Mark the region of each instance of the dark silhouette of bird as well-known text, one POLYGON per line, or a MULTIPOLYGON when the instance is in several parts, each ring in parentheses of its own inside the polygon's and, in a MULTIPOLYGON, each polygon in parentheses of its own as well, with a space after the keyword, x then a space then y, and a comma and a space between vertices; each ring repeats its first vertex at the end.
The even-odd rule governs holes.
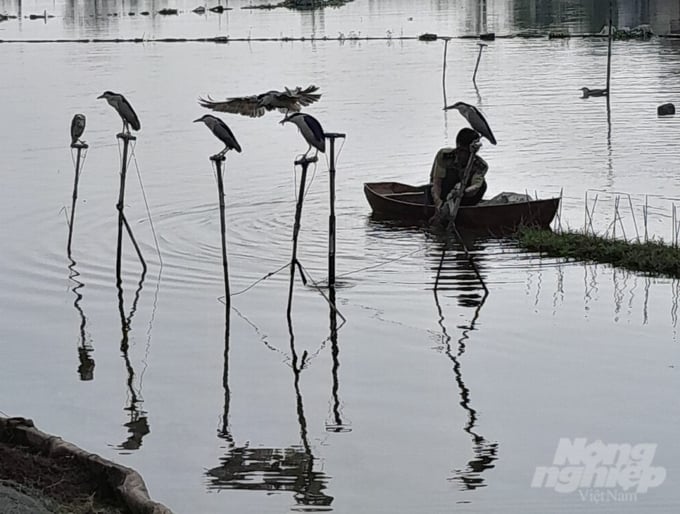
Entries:
POLYGON ((305 158, 313 146, 317 151, 325 152, 325 134, 321 125, 317 119, 306 113, 297 112, 288 115, 279 123, 283 124, 289 122, 296 125, 304 138, 309 145, 308 151, 304 154, 305 158))
POLYGON ((467 120, 471 127, 482 136, 489 140, 491 144, 496 145, 496 140, 483 114, 475 107, 469 104, 462 102, 457 102, 449 106, 445 107, 445 110, 455 109, 459 111, 462 116, 467 120))
POLYGON ((585 87, 581 88, 582 93, 582 97, 580 98, 599 97, 608 96, 608 89, 604 88, 605 89, 592 89, 585 87))
POLYGON ((85 115, 78 113, 80 114, 75 114, 72 120, 71 125, 70 131, 71 135, 71 148, 82 142, 80 139, 85 129, 86 123, 86 119, 85 115))
POLYGON ((137 115, 131 105, 122 94, 107 91, 98 97, 98 99, 104 98, 119 114, 123 122, 123 133, 129 134, 129 127, 138 132, 141 128, 141 124, 137 115))
POLYGON ((229 127, 219 118, 210 114, 206 114, 200 118, 193 121, 196 122, 203 122, 212 132, 217 138, 225 144, 225 148, 216 156, 223 156, 229 150, 233 149, 240 153, 242 150, 233 133, 229 127))
POLYGON ((203 107, 216 111, 238 114, 253 117, 261 117, 268 111, 277 110, 286 114, 290 112, 299 112, 301 108, 309 105, 319 100, 321 96, 318 92, 318 87, 313 84, 304 89, 298 87, 291 89, 286 87, 284 91, 272 90, 261 94, 242 97, 233 97, 223 101, 215 101, 208 97, 207 99, 199 98, 199 104, 203 107))

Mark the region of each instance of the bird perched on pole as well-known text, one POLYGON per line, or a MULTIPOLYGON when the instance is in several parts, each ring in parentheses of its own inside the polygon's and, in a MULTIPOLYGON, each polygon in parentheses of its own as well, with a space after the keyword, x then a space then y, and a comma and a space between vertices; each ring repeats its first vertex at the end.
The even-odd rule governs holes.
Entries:
POLYGON ((82 143, 80 139, 85 129, 86 121, 85 115, 78 113, 80 114, 75 114, 72 120, 70 132, 71 132, 71 147, 75 147, 78 143, 82 143))
POLYGON ((98 99, 104 98, 119 114, 123 122, 123 133, 129 134, 129 127, 138 132, 141 128, 141 124, 137 115, 131 105, 122 94, 107 91, 98 97, 98 99))
POLYGON ((445 110, 455 109, 459 111, 462 116, 467 120, 471 127, 473 129, 487 139, 491 144, 496 145, 496 140, 483 114, 475 107, 469 104, 462 102, 457 102, 449 106, 445 107, 445 110))
POLYGON ((310 115, 305 113, 296 112, 285 117, 279 122, 282 124, 289 122, 296 125, 304 138, 309 145, 308 151, 304 154, 305 158, 313 146, 317 151, 325 152, 325 134, 321 125, 317 119, 310 115))
POLYGON ((261 94, 242 97, 233 97, 223 101, 215 101, 208 97, 207 99, 199 98, 199 104, 203 107, 216 111, 238 114, 251 117, 261 117, 268 111, 277 110, 286 114, 290 112, 299 112, 301 108, 309 105, 319 100, 321 96, 318 92, 318 87, 313 84, 304 89, 298 87, 291 89, 286 87, 284 91, 272 90, 261 94))
POLYGON ((240 153, 242 150, 233 133, 229 127, 221 119, 207 113, 200 118, 193 121, 196 122, 203 122, 212 132, 217 138, 225 144, 225 148, 221 152, 217 154, 217 157, 222 157, 229 150, 233 149, 240 153))

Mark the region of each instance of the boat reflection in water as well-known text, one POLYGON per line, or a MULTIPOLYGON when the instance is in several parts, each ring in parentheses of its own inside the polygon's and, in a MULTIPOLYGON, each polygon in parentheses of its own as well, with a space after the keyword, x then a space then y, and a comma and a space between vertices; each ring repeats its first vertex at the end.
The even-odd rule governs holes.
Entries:
MULTIPOLYGON (((319 511, 330 511, 333 497, 324 493, 328 479, 326 474, 314 469, 315 459, 309 441, 307 423, 300 384, 301 373, 309 361, 307 351, 299 357, 296 349, 292 318, 292 296, 289 296, 287 319, 290 339, 290 356, 301 444, 284 447, 261 447, 237 446, 228 427, 230 398, 228 382, 228 357, 229 339, 228 320, 225 332, 225 366, 223 376, 225 399, 222 426, 218 434, 229 443, 226 456, 220 458, 220 465, 206 471, 209 482, 207 488, 214 489, 256 490, 265 492, 284 491, 292 491, 297 505, 292 510, 319 511)), ((331 338, 338 328, 331 320, 331 338)), ((337 384, 334 383, 334 398, 337 398, 337 384)), ((342 422, 339 412, 336 420, 341 426, 342 422)), ((291 290, 294 276, 292 272, 291 277, 291 290)), ((337 378, 337 366, 333 373, 337 378)))
MULTIPOLYGON (((477 330, 476 324, 488 293, 482 285, 476 272, 459 242, 452 240, 443 239, 439 244, 439 248, 428 251, 428 257, 438 264, 432 267, 435 274, 433 285, 433 293, 438 316, 438 323, 441 328, 441 341, 443 351, 453 364, 453 371, 460 399, 459 403, 468 416, 463 430, 472 437, 474 456, 463 469, 457 468, 450 480, 459 482, 464 490, 473 490, 486 485, 482 475, 484 471, 494 467, 494 461, 497 460, 498 443, 489 441, 476 430, 478 419, 478 415, 471 402, 471 393, 463 378, 461 360, 472 332, 477 330), (447 330, 445 314, 440 300, 445 299, 447 291, 456 291, 459 305, 471 309, 471 318, 468 324, 455 327, 461 331, 458 339, 447 330)), ((474 257, 474 263, 483 280, 484 273, 480 266, 484 263, 479 257, 479 240, 465 238, 465 244, 471 255, 478 254, 474 257)))

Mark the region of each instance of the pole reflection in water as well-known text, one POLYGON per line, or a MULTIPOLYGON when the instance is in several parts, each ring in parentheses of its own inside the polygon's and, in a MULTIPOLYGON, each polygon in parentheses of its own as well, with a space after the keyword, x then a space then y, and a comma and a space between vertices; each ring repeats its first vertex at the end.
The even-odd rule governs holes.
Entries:
POLYGON ((81 303, 83 296, 79 289, 84 288, 85 284, 79 280, 80 274, 76 268, 77 263, 73 259, 69 251, 68 256, 70 263, 68 267, 69 271, 69 278, 75 285, 70 289, 76 297, 73 304, 80 318, 79 333, 78 358, 79 362, 77 370, 81 381, 91 381, 94 377, 95 362, 92 356, 93 348, 91 342, 91 338, 87 330, 87 318, 82 308, 81 303))
MULTIPOLYGON (((142 408, 143 400, 141 392, 135 389, 135 372, 129 354, 129 335, 133 318, 136 312, 141 294, 146 273, 146 267, 143 268, 132 302, 129 313, 125 312, 123 283, 121 272, 121 263, 117 262, 116 271, 116 285, 118 293, 118 307, 121 325, 121 339, 120 350, 126 367, 127 375, 128 402, 124 410, 129 412, 129 421, 123 425, 128 429, 129 436, 126 441, 116 447, 120 450, 136 450, 141 447, 143 437, 149 433, 150 429, 146 413, 142 408)), ((119 262, 123 253, 119 247, 117 252, 119 262)), ((122 221, 119 220, 119 234, 122 229, 122 221)), ((121 244, 119 237, 119 245, 121 244)))
POLYGON ((224 406, 221 425, 217 435, 228 442, 231 448, 233 445, 233 437, 232 437, 229 425, 230 396, 229 379, 229 352, 230 322, 230 306, 225 301, 225 321, 224 344, 224 358, 223 377, 222 377, 224 392, 224 406))
POLYGON ((336 304, 336 291, 334 286, 329 286, 328 296, 330 327, 330 335, 332 363, 332 421, 326 423, 326 431, 335 433, 352 431, 350 425, 342 420, 341 405, 339 394, 339 369, 340 365, 339 358, 338 332, 339 328, 337 320, 338 314, 336 304))
MULTIPOLYGON (((497 460, 498 443, 488 441, 475 430, 478 419, 477 413, 471 404, 470 391, 463 380, 461 361, 471 332, 477 329, 475 325, 488 294, 481 286, 477 274, 470 267, 470 262, 463 252, 453 256, 454 266, 445 266, 446 260, 438 257, 437 277, 433 293, 438 315, 438 323, 442 330, 442 340, 444 351, 453 364, 453 370, 460 398, 460 404, 466 412, 468 420, 463 429, 472 438, 474 456, 464 469, 456 469, 452 480, 459 482, 464 490, 473 490, 486 485, 482 473, 486 470, 494 467, 494 461, 497 460), (460 305, 475 309, 469 325, 460 326, 462 332, 455 349, 452 343, 453 337, 449 334, 445 324, 445 318, 438 292, 447 289, 459 290, 458 298, 460 305), (444 269, 450 270, 447 274, 441 274, 444 269)), ((468 246, 469 251, 474 251, 474 242, 468 246)), ((445 245, 440 255, 445 255, 445 245)), ((475 261, 479 265, 479 258, 475 261)), ((449 244, 446 240, 443 245, 449 244)))
MULTIPOLYGON (((290 340, 291 363, 301 444, 283 448, 237 446, 229 434, 230 443, 227 454, 220 459, 221 464, 207 471, 209 489, 225 489, 270 491, 293 491, 296 504, 293 510, 320 511, 331 510, 332 497, 324 493, 328 479, 324 472, 314 470, 314 458, 310 444, 300 384, 301 373, 307 360, 307 351, 299 357, 295 346, 295 339, 292 320, 292 288, 295 274, 291 272, 291 280, 287 311, 287 317, 290 340)), ((228 419, 229 389, 225 387, 225 407, 224 420, 228 419)), ((228 374, 226 352, 225 350, 225 386, 228 374)), ((224 433, 228 433, 226 422, 224 433)))

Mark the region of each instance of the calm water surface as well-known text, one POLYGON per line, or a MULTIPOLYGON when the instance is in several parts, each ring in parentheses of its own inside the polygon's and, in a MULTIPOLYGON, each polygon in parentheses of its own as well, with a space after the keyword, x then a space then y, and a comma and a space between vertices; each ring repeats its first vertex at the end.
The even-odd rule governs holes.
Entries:
MULTIPOLYGON (((490 292, 486 298, 457 245, 446 252, 440 292, 432 293, 444 241, 422 229, 397 227, 372 219, 360 185, 365 181, 425 182, 435 150, 453 141, 464 120, 455 112, 442 112, 442 44, 406 40, 154 44, 158 37, 388 35, 510 33, 530 29, 600 30, 607 13, 588 2, 556 2, 555 8, 533 8, 523 2, 425 2, 357 0, 342 8, 313 13, 239 9, 248 2, 228 2, 234 9, 221 15, 194 16, 190 2, 0 2, 0 13, 54 13, 49 20, 10 20, 0 23, 2 40, 89 37, 146 37, 145 44, 0 44, 0 139, 2 146, 0 324, 0 412, 34 418, 39 427, 141 472, 153 497, 179 513, 333 511, 340 513, 485 512, 676 512, 680 502, 678 307, 680 283, 597 266, 541 259, 499 239, 469 242, 490 292), (248 288, 289 262, 297 179, 293 161, 307 147, 295 129, 271 113, 259 120, 224 115, 244 149, 227 159, 227 224, 233 308, 226 338, 217 194, 209 156, 222 148, 205 127, 190 122, 204 113, 194 99, 207 93, 217 98, 314 83, 320 86, 324 98, 308 109, 328 130, 348 133, 337 160, 337 305, 345 321, 334 335, 328 304, 317 290, 296 281, 291 327, 286 320, 288 268, 248 288), (598 503, 530 485, 536 466, 551 466, 560 437, 612 443, 657 443, 654 465, 667 469, 666 482, 631 501, 598 503), (126 211, 150 268, 143 280, 132 247, 125 240, 121 304, 115 278, 120 121, 114 111, 96 96, 108 89, 125 93, 143 122, 128 175, 126 211), (86 113, 88 151, 79 191, 71 264, 66 255, 67 225, 63 210, 72 201, 73 161, 68 147, 70 119, 75 112, 86 113), (179 17, 139 16, 166 6, 181 8, 179 17), (305 367, 297 373, 291 364, 306 352, 305 367), (154 222, 148 222, 140 177, 154 222)), ((670 39, 614 43, 610 111, 601 99, 581 100, 579 87, 604 87, 607 41, 578 39, 497 39, 484 50, 475 89, 471 81, 478 50, 475 39, 452 39, 448 47, 447 99, 471 102, 485 110, 499 143, 481 150, 491 166, 488 193, 536 191, 540 196, 563 195, 562 225, 583 226, 585 202, 598 197, 594 225, 604 231, 611 222, 617 196, 627 234, 643 230, 641 211, 647 194, 649 234, 672 238, 674 198, 679 197, 680 127, 676 118, 658 119, 656 105, 680 98, 680 47, 670 39)), ((298 258, 313 281, 325 280, 328 206, 328 163, 322 157, 305 198, 298 258)), ((621 26, 648 22, 665 34, 679 16, 677 2, 619 2, 616 16, 621 26)))

